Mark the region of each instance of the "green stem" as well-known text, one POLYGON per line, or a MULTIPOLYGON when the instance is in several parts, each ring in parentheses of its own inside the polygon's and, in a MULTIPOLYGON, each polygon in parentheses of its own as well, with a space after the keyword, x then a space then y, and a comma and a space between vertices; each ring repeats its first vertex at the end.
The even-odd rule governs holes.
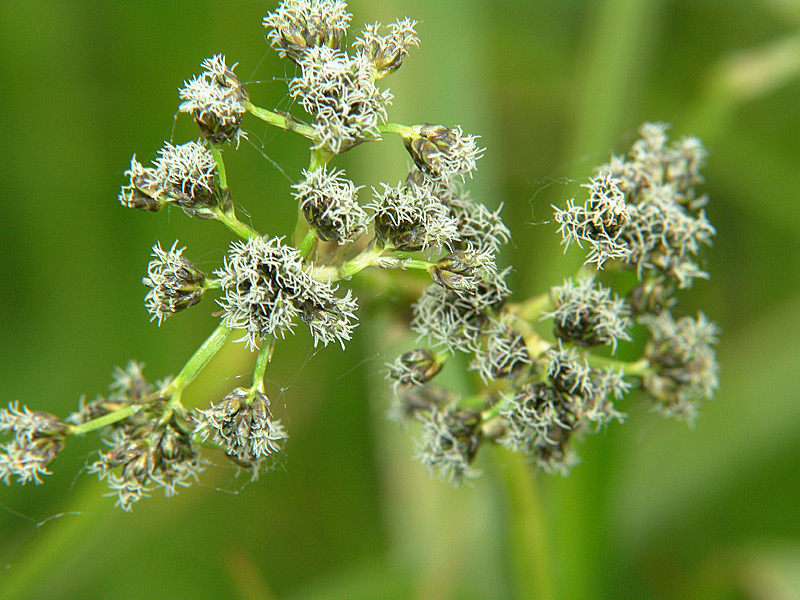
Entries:
POLYGON ((613 358, 586 353, 586 358, 590 366, 596 368, 601 368, 610 367, 617 370, 622 370, 625 376, 638 377, 643 377, 651 372, 651 367, 650 363, 646 358, 642 358, 634 362, 621 361, 613 358))
POLYGON ((70 428, 70 435, 80 436, 118 422, 128 418, 139 411, 143 407, 142 403, 137 405, 130 405, 92 420, 70 428))
POLYGON ((419 135, 411 127, 396 123, 378 124, 378 130, 383 133, 393 133, 401 135, 403 137, 414 137, 419 135))
POLYGON ((211 152, 217 165, 217 170, 220 188, 223 192, 228 189, 226 170, 220 147, 212 143, 211 148, 211 152))
POLYGON ((309 171, 314 171, 327 165, 333 157, 333 154, 323 148, 314 148, 312 150, 309 165, 309 171))
POLYGON ((553 550, 548 542, 547 520, 539 489, 539 482, 526 460, 517 453, 499 448, 493 453, 500 466, 497 470, 505 482, 506 486, 510 523, 508 527, 508 554, 511 558, 512 578, 515 598, 534 598, 538 600, 553 600, 556 596, 552 565, 553 550))
POLYGON ((220 350, 231 333, 231 329, 221 323, 215 330, 195 352, 175 378, 163 388, 160 391, 161 395, 167 397, 171 396, 187 387, 191 382, 210 361, 216 353, 220 350))
POLYGON ((317 238, 314 228, 310 228, 299 247, 299 251, 301 259, 305 259, 309 254, 313 248, 314 244, 317 238))
POLYGON ((223 211, 219 209, 214 210, 215 219, 223 223, 230 230, 238 236, 245 240, 254 237, 261 237, 261 234, 246 224, 238 220, 232 207, 227 211, 223 211))
POLYGON ((293 131, 309 139, 313 139, 314 135, 314 131, 312 127, 306 124, 296 121, 291 117, 286 115, 282 115, 256 106, 249 102, 245 102, 245 107, 252 115, 271 125, 281 128, 288 131, 293 131))
POLYGON ((353 259, 336 266, 323 267, 314 272, 313 277, 319 281, 329 281, 333 282, 348 278, 362 270, 375 264, 375 259, 379 257, 385 249, 373 245, 367 247, 367 249, 353 259))
POLYGON ((435 264, 428 261, 418 259, 410 258, 403 258, 400 267, 404 269, 408 269, 429 270, 435 264))
POLYGON ((266 340, 262 341, 262 345, 258 353, 254 370, 251 392, 264 391, 264 385, 263 381, 267 366, 271 361, 275 344, 275 338, 272 338, 267 345, 266 340))

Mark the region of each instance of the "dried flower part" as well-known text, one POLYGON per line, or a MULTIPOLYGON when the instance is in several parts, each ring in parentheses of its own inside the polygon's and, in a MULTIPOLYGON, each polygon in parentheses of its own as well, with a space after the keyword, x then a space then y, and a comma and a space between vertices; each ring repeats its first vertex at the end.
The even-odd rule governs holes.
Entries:
POLYGON ((572 341, 584 346, 594 346, 602 344, 610 345, 615 353, 618 340, 631 340, 627 330, 631 327, 630 308, 607 288, 595 283, 592 276, 576 282, 571 279, 566 279, 562 286, 553 287, 550 293, 556 308, 551 312, 545 313, 542 318, 554 318, 554 335, 567 342, 572 341))
POLYGON ((288 435, 280 421, 272 418, 269 399, 260 390, 251 395, 248 390, 237 388, 227 395, 223 400, 206 410, 197 410, 195 433, 205 441, 209 440, 223 449, 228 456, 241 464, 253 467, 256 472, 264 459, 280 451, 288 435))
POLYGON ((600 270, 606 261, 618 259, 627 260, 634 250, 619 237, 625 224, 630 218, 629 211, 625 201, 625 195, 619 187, 621 181, 613 177, 608 173, 601 173, 599 177, 590 180, 589 184, 581 187, 589 188, 589 199, 582 205, 575 204, 574 199, 567 201, 567 208, 563 210, 553 205, 555 220, 559 225, 559 230, 566 251, 573 242, 582 248, 584 243, 589 243, 590 251, 585 264, 594 263, 600 270))
POLYGON ((656 410, 667 416, 675 416, 691 421, 696 415, 700 401, 711 398, 718 385, 718 366, 713 345, 717 343, 718 327, 701 312, 697 318, 685 317, 675 320, 667 310, 658 315, 642 319, 653 335, 645 350, 644 355, 650 363, 652 372, 643 379, 643 387, 656 401, 656 410))
POLYGON ((300 100, 303 107, 312 116, 315 141, 314 148, 323 148, 334 154, 344 152, 365 140, 381 138, 377 125, 386 121, 386 105, 391 102, 391 93, 376 88, 371 63, 362 53, 351 56, 327 46, 316 46, 307 50, 299 60, 303 74, 290 82, 289 90, 292 97, 300 100))
POLYGON ((291 330, 298 315, 308 325, 316 345, 338 341, 343 347, 355 326, 357 304, 349 290, 343 298, 335 296, 336 287, 328 283, 317 281, 304 269, 297 250, 282 244, 281 239, 250 238, 245 242, 233 242, 222 268, 215 271, 225 296, 219 302, 223 309, 223 320, 229 328, 246 330, 245 341, 254 349, 265 335, 284 337, 291 330))
POLYGON ((296 190, 294 194, 306 219, 323 241, 334 241, 338 243, 353 241, 367 230, 368 214, 357 202, 358 187, 345 177, 344 171, 329 171, 324 166, 312 171, 303 170, 303 179, 292 187, 296 190))
POLYGON ((477 474, 471 467, 482 440, 481 426, 482 422, 480 413, 474 410, 452 407, 441 410, 435 407, 428 413, 419 413, 418 416, 422 422, 421 437, 416 446, 416 458, 426 466, 431 473, 435 473, 443 479, 458 487, 465 477, 473 477, 477 474))
POLYGON ((419 348, 403 354, 396 359, 394 363, 388 364, 389 369, 388 377, 395 380, 398 386, 408 386, 413 385, 420 386, 429 381, 441 371, 443 364, 434 352, 425 348, 419 348))
POLYGON ((135 154, 131 160, 131 168, 125 172, 125 176, 129 178, 129 183, 122 187, 118 198, 122 205, 131 208, 153 212, 161 210, 165 205, 167 201, 164 195, 160 179, 156 169, 143 167, 136 159, 135 154))
POLYGON ((497 379, 512 378, 523 372, 533 361, 527 349, 523 336, 511 327, 512 318, 508 315, 503 315, 498 318, 492 318, 482 332, 484 343, 473 348, 474 356, 469 368, 479 373, 483 381, 487 383, 497 379))
POLYGON ((450 216, 447 206, 438 201, 424 188, 399 184, 394 187, 383 184, 383 191, 373 189, 374 199, 366 206, 374 212, 373 220, 376 236, 379 241, 401 250, 412 251, 444 246, 459 238, 455 220, 450 216))
POLYGON ((480 252, 470 248, 449 254, 435 263, 429 270, 430 275, 434 282, 444 288, 457 293, 469 294, 477 290, 479 285, 486 277, 496 274, 496 268, 493 255, 486 251, 480 252))
POLYGON ((405 145, 417 167, 430 177, 438 179, 451 180, 458 176, 463 180, 465 175, 470 174, 476 169, 477 160, 482 157, 484 149, 479 147, 476 142, 477 137, 472 135, 465 135, 460 127, 450 128, 439 125, 426 123, 413 127, 413 135, 404 136, 405 145))
POLYGON ((51 474, 47 468, 63 448, 68 426, 52 414, 32 411, 25 406, 20 409, 18 403, 9 403, 7 409, 0 409, 0 434, 12 434, 12 440, 0 445, 0 479, 8 486, 11 477, 15 477, 21 485, 31 481, 38 485, 42 483, 41 476, 51 474))
POLYGON ((298 64, 310 48, 323 46, 333 49, 339 49, 344 38, 352 15, 347 12, 347 3, 340 0, 284 0, 275 11, 268 14, 263 20, 264 27, 268 29, 267 37, 272 47, 276 49, 282 58, 288 56, 298 64))
POLYGON ((434 348, 442 348, 452 351, 459 350, 470 353, 480 346, 480 338, 484 329, 490 322, 490 313, 498 311, 511 293, 504 280, 509 270, 507 269, 481 281, 471 295, 460 294, 435 285, 427 286, 413 307, 412 330, 419 334, 419 339, 426 339, 434 348))
POLYGON ((141 281, 150 289, 145 298, 145 305, 152 316, 150 320, 157 319, 159 325, 166 318, 174 313, 200 302, 204 293, 205 274, 194 266, 195 265, 181 254, 185 248, 176 249, 178 241, 175 241, 169 251, 164 251, 158 243, 152 247, 152 255, 154 259, 148 264, 148 275, 141 281))
POLYGON ((360 49, 372 64, 378 78, 382 77, 397 70, 401 65, 411 46, 419 46, 419 39, 416 34, 415 28, 417 21, 406 18, 388 26, 389 34, 385 36, 380 35, 381 23, 376 23, 366 26, 360 37, 353 42, 353 46, 360 49))
POLYGON ((88 467, 89 472, 98 474, 99 479, 106 481, 113 495, 117 496, 116 505, 128 512, 132 511, 132 506, 143 497, 148 497, 153 489, 163 488, 166 496, 176 495, 179 487, 188 487, 204 468, 202 461, 188 431, 174 417, 165 423, 159 423, 157 417, 150 415, 149 420, 138 426, 130 426, 114 429, 106 441, 113 447, 88 467))
POLYGON ((249 95, 233 71, 237 64, 227 67, 224 55, 216 55, 204 60, 201 66, 206 70, 202 74, 184 82, 184 87, 179 90, 180 97, 183 101, 178 108, 182 112, 192 114, 203 136, 214 143, 236 140, 237 145, 246 134, 240 130, 242 118, 247 109, 246 105, 249 95))

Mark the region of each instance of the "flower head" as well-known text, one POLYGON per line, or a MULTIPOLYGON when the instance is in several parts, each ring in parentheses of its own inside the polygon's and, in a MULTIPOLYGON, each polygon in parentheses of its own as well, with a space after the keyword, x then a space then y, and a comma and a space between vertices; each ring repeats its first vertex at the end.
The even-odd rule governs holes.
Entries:
POLYGON ((159 324, 166 318, 174 313, 200 302, 204 293, 205 274, 194 266, 195 265, 181 254, 185 248, 176 249, 178 241, 175 241, 169 251, 164 251, 158 242, 152 249, 152 255, 154 259, 148 264, 148 276, 142 279, 143 284, 150 288, 145 298, 145 305, 152 316, 150 320, 157 319, 159 324))
POLYGON ((127 207, 153 212, 159 211, 167 202, 157 170, 151 167, 145 168, 139 163, 134 155, 131 160, 131 168, 125 172, 125 176, 129 178, 129 184, 123 186, 118 197, 121 204, 127 207))
POLYGON ((643 379, 643 386, 656 402, 656 410, 667 416, 677 416, 691 421, 696 415, 699 402, 711 398, 718 385, 718 367, 713 346, 717 341, 719 328, 701 312, 697 318, 685 317, 675 320, 667 310, 656 316, 649 316, 643 319, 653 336, 645 350, 645 357, 650 361, 652 372, 643 379))
POLYGON ((343 171, 328 171, 325 166, 311 171, 303 170, 303 179, 292 187, 296 190, 294 194, 306 219, 323 241, 334 241, 341 243, 354 240, 367 229, 368 215, 356 201, 359 188, 346 178, 343 171))
POLYGON ((255 476, 264 458, 281 451, 284 441, 289 437, 280 421, 272 418, 269 399, 260 390, 252 394, 247 390, 238 387, 230 393, 220 402, 205 410, 197 409, 195 433, 205 441, 210 439, 213 443, 221 447, 229 457, 244 465, 253 467, 255 476))
POLYGON ((593 278, 586 278, 576 282, 567 278, 562 285, 551 288, 551 295, 556 307, 552 312, 544 314, 543 318, 554 318, 556 336, 565 341, 573 341, 581 345, 588 346, 607 344, 615 351, 618 340, 631 340, 627 330, 632 324, 629 316, 630 310, 624 301, 612 295, 611 290, 595 283, 593 278))
POLYGON ((183 101, 179 107, 180 112, 192 114, 204 137, 215 143, 234 140, 238 143, 246 135, 240 128, 242 118, 246 110, 247 92, 233 71, 237 64, 227 67, 224 55, 216 55, 203 61, 202 66, 205 70, 201 75, 184 82, 184 87, 180 89, 180 97, 183 101))
POLYGON ((154 488, 163 488, 166 496, 174 496, 180 487, 188 487, 205 467, 187 428, 174 417, 165 423, 160 423, 152 414, 147 421, 113 429, 106 441, 113 447, 107 452, 101 453, 98 459, 89 466, 89 472, 98 474, 99 479, 106 481, 113 495, 117 496, 116 505, 130 513, 135 502, 149 495, 154 488))
POLYGON ((368 139, 380 139, 378 124, 387 121, 386 106, 391 100, 391 93, 376 88, 371 63, 362 53, 351 56, 327 46, 315 46, 307 50, 299 59, 302 75, 292 80, 289 87, 292 97, 299 99, 304 108, 313 118, 314 136, 316 140, 315 148, 324 148, 335 154, 343 152, 368 139))
POLYGON ((431 473, 436 473, 443 479, 456 486, 460 485, 464 477, 472 477, 477 474, 471 466, 474 460, 482 440, 481 417, 478 411, 460 408, 450 407, 444 409, 435 408, 425 413, 417 413, 422 422, 421 437, 416 446, 416 458, 426 466, 431 473))
POLYGON ((336 288, 328 283, 317 281, 304 269, 297 250, 283 244, 279 238, 266 239, 253 237, 244 242, 234 242, 222 268, 215 271, 225 296, 219 302, 223 309, 223 319, 228 326, 235 329, 245 329, 247 342, 250 347, 256 347, 262 337, 269 335, 283 337, 295 327, 294 319, 299 316, 308 325, 316 344, 321 342, 325 345, 332 341, 339 341, 343 347, 355 326, 356 302, 349 290, 343 298, 335 296, 336 288))
POLYGON ((339 0, 284 0, 275 11, 268 14, 263 20, 264 27, 268 29, 267 37, 271 45, 277 50, 281 57, 288 57, 299 63, 306 53, 312 48, 323 46, 333 49, 339 49, 348 27, 352 15, 347 12, 346 2, 339 0))
POLYGON ((625 260, 631 255, 632 249, 620 239, 620 233, 630 217, 624 194, 619 186, 620 181, 607 172, 591 180, 589 184, 582 186, 589 190, 589 199, 582 205, 576 204, 574 200, 567 200, 567 208, 562 210, 553 205, 555 220, 559 225, 559 230, 566 251, 573 242, 582 248, 584 242, 589 244, 591 250, 586 260, 586 264, 595 263, 600 270, 606 261, 617 259, 625 260))
POLYGON ((13 433, 13 438, 8 442, 0 445, 0 480, 7 484, 12 476, 16 477, 19 483, 24 484, 32 480, 36 485, 42 483, 40 476, 50 474, 47 468, 63 448, 68 426, 53 415, 48 413, 31 411, 24 405, 21 410, 16 402, 8 405, 7 409, 0 409, 0 434, 13 433))
POLYGON ((353 43, 354 47, 359 48, 370 61, 378 77, 382 77, 398 69, 401 65, 411 46, 419 46, 419 39, 416 34, 415 29, 417 22, 406 18, 389 25, 389 34, 385 36, 380 35, 381 23, 367 25, 359 38, 353 43))
POLYGON ((374 190, 374 199, 366 206, 374 211, 374 225, 377 238, 384 243, 388 243, 401 250, 423 250, 433 247, 441 247, 458 238, 456 222, 449 213, 447 206, 431 196, 427 189, 419 187, 400 184, 394 187, 383 184, 383 191, 374 190))
POLYGON ((460 127, 450 128, 440 125, 426 123, 412 127, 413 133, 403 137, 405 145, 417 167, 427 175, 436 179, 451 180, 457 177, 463 179, 466 174, 471 174, 476 168, 476 161, 482 157, 484 149, 479 147, 476 142, 477 137, 472 135, 465 135, 460 127))

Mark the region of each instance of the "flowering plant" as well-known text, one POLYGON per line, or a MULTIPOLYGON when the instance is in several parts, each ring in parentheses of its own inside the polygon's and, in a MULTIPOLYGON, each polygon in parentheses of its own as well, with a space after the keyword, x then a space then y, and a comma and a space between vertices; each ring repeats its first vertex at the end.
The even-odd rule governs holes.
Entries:
POLYGON ((201 138, 181 144, 166 143, 150 167, 133 157, 118 199, 123 206, 156 213, 173 204, 192 218, 221 221, 237 238, 212 274, 201 271, 175 242, 167 249, 156 243, 145 278, 147 310, 158 323, 215 295, 221 322, 176 376, 150 383, 135 360, 114 372, 110 394, 85 403, 64 419, 13 403, 0 412, 0 432, 10 437, 0 452, 0 479, 40 482, 68 438, 98 431, 110 449, 101 451, 88 469, 106 481, 124 511, 159 486, 169 495, 196 480, 208 463, 202 447, 217 448, 255 479, 284 448, 290 432, 272 413, 263 380, 276 346, 302 322, 317 345, 346 347, 358 324, 359 301, 347 284, 367 269, 421 273, 428 283, 413 302, 409 326, 421 344, 387 365, 395 396, 389 415, 419 423, 416 455, 430 470, 457 485, 479 473, 474 465, 479 448, 496 443, 524 454, 545 471, 566 473, 576 459, 576 439, 624 417, 617 402, 634 387, 642 389, 661 413, 689 420, 717 386, 716 327, 703 315, 674 317, 676 290, 690 288, 695 279, 707 277, 699 262, 715 231, 702 210, 707 198, 697 192, 706 151, 694 137, 669 143, 665 124, 646 123, 629 152, 599 167, 580 195, 553 211, 565 249, 574 244, 588 250, 584 267, 561 285, 528 298, 515 298, 507 282, 511 267, 498 266, 511 235, 500 214, 470 196, 465 186, 484 152, 476 137, 455 126, 426 123, 409 126, 388 121, 390 94, 380 81, 399 68, 418 41, 414 22, 406 18, 387 27, 368 25, 347 49, 344 45, 351 17, 341 0, 286 0, 263 20, 270 44, 297 68, 287 90, 306 114, 295 115, 259 108, 222 54, 203 60, 202 73, 183 84, 179 110, 195 119, 201 138), (264 234, 238 219, 223 156, 247 136, 243 126, 246 114, 309 140, 311 162, 293 188, 299 216, 294 232, 264 234), (236 388, 202 408, 185 405, 181 395, 234 332, 256 356, 251 386, 236 388), (363 189, 332 165, 338 156, 359 145, 399 135, 412 163, 397 183, 383 183, 365 202, 363 189), (471 394, 464 395, 437 384, 434 378, 445 368, 460 368, 463 353, 468 369, 478 374, 471 394), (624 362, 613 357, 620 344, 632 342, 637 324, 648 337, 638 360, 624 362))

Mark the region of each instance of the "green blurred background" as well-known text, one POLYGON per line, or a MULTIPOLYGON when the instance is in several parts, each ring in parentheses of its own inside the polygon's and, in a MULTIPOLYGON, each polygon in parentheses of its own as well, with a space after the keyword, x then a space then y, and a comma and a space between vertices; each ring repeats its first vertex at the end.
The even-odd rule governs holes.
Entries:
MULTIPOLYGON (((377 302, 363 309, 364 322, 346 353, 334 347, 314 352, 304 333, 280 345, 267 377, 273 405, 293 435, 280 468, 245 487, 224 464, 209 470, 199 484, 168 500, 159 491, 128 514, 118 511, 95 478, 80 473, 97 439, 70 442, 43 486, 0 486, 0 598, 482 599, 529 598, 800 599, 800 164, 800 2, 793 0, 492 0, 352 0, 353 24, 409 16, 418 19, 422 44, 388 82, 396 97, 389 118, 404 123, 439 122, 481 134, 487 152, 472 186, 475 196, 503 210, 516 240, 505 259, 514 266, 513 283, 521 295, 541 291, 573 270, 577 257, 561 254, 549 206, 572 196, 594 167, 629 146, 643 120, 672 122, 672 135, 696 134, 708 145, 708 214, 719 233, 706 258, 711 277, 680 298, 681 312, 703 311, 721 325, 721 387, 693 428, 652 415, 643 401, 632 396, 622 407, 630 416, 578 447, 583 460, 567 478, 535 474, 503 451, 482 453, 483 478, 457 491, 429 477, 413 459, 412 437, 383 418, 389 400, 381 369, 397 347, 410 343, 377 302)), ((287 108, 285 78, 294 72, 268 50, 260 20, 275 4, 245 0, 104 2, 1 0, 0 10, 0 95, 5 154, 0 167, 0 392, 0 404, 15 401, 65 416, 81 396, 105 392, 111 369, 136 357, 153 380, 175 372, 215 325, 207 304, 155 326, 143 308, 142 278, 152 243, 180 240, 200 268, 215 268, 230 238, 222 225, 188 219, 178 210, 155 215, 122 209, 116 198, 132 153, 148 162, 171 134, 179 87, 211 53, 225 53, 259 106, 287 108)), ((287 191, 308 160, 302 139, 247 119, 251 143, 226 154, 233 197, 262 232, 290 233, 295 211, 287 191)), ((338 162, 360 184, 393 183, 405 174, 408 159, 397 138, 360 147, 338 162)), ((192 389, 191 402, 206 404, 249 376, 251 357, 238 345, 227 347, 192 389)), ((183 115, 174 128, 177 143, 195 138, 194 125, 183 115)))

